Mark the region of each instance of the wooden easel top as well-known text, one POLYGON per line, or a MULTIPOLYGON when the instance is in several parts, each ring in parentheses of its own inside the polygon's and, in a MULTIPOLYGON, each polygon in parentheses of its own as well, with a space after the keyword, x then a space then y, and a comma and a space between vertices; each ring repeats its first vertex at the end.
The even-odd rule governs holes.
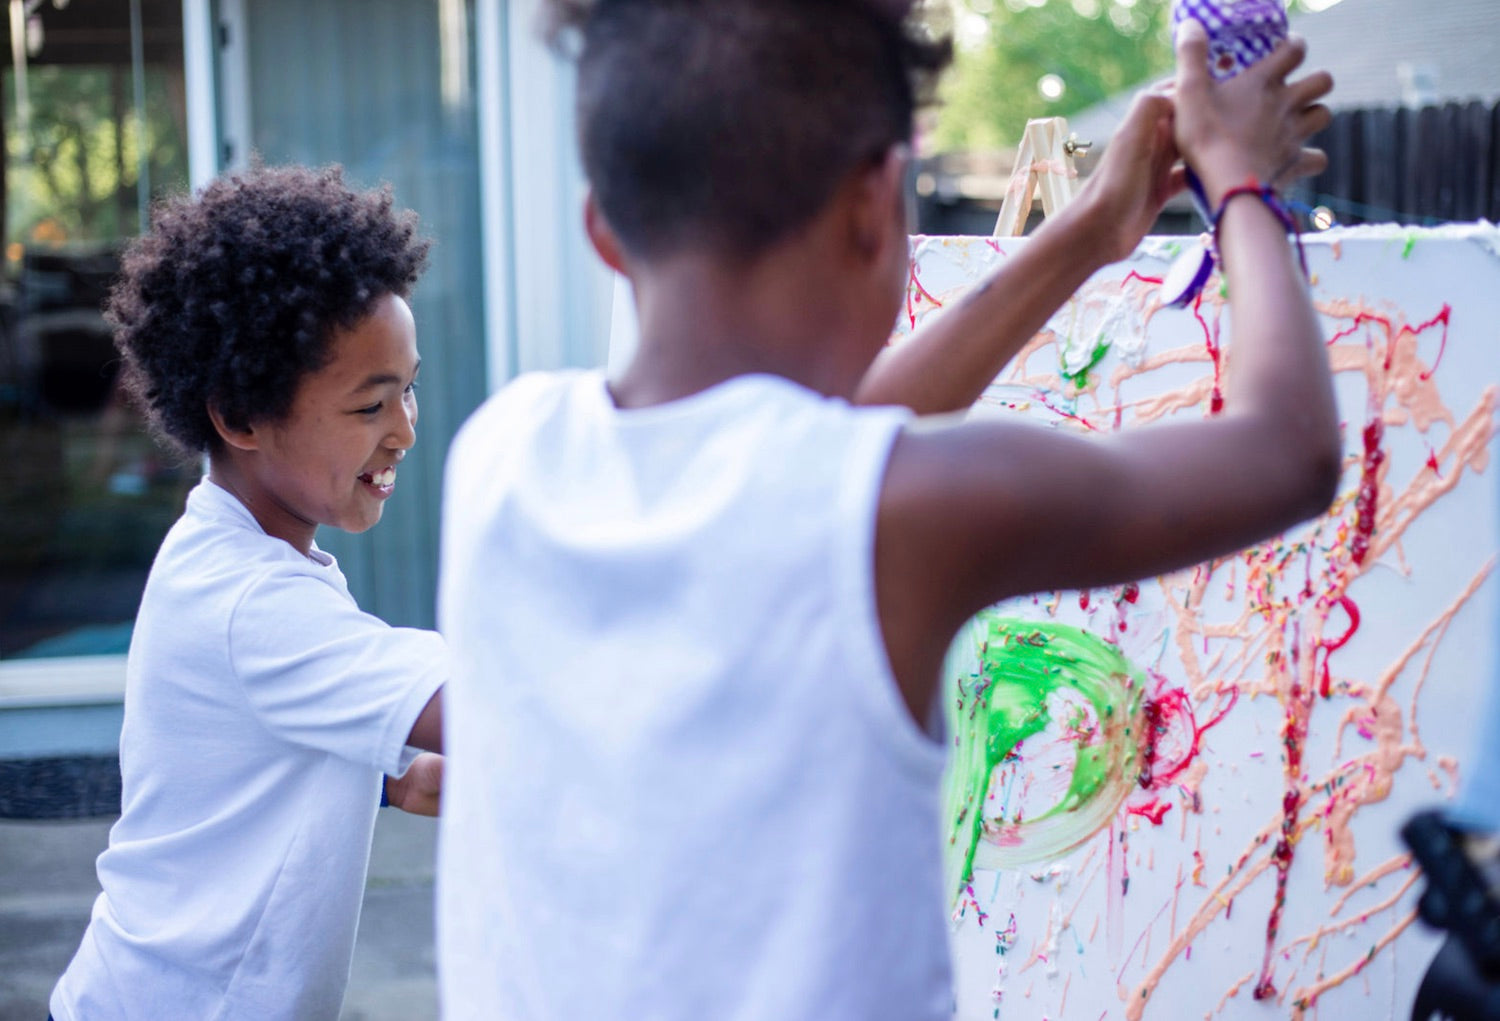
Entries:
POLYGON ((1088 143, 1081 143, 1070 137, 1065 117, 1029 119, 1022 137, 1014 170, 1008 185, 993 235, 1014 237, 1022 234, 1039 188, 1044 217, 1053 215, 1076 196, 1079 186, 1074 156, 1088 149, 1088 143))

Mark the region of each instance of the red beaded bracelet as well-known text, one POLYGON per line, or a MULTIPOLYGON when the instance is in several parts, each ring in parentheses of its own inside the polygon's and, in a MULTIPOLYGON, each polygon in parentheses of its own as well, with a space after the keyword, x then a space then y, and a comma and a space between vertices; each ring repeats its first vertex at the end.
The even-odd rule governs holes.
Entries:
POLYGON ((1304 276, 1310 278, 1304 249, 1294 216, 1273 189, 1252 177, 1245 183, 1228 189, 1221 197, 1218 209, 1212 220, 1212 229, 1215 251, 1220 250, 1219 237, 1223 216, 1229 201, 1242 196, 1253 196, 1259 199, 1276 217, 1295 240, 1299 263, 1304 276))

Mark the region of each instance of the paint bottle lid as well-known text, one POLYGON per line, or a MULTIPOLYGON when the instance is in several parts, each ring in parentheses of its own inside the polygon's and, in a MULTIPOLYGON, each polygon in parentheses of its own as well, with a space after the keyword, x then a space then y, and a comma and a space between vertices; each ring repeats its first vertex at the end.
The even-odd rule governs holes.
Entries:
POLYGON ((1166 307, 1184 308, 1191 304, 1209 280, 1216 262, 1208 245, 1201 240, 1197 240, 1176 258, 1164 276, 1160 291, 1161 304, 1166 307))

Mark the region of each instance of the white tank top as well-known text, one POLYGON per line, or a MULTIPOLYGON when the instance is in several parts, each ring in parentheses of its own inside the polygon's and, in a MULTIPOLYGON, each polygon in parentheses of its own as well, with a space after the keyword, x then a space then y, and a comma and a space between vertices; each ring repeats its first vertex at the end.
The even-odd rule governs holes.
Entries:
POLYGON ((883 648, 872 585, 877 501, 891 445, 909 414, 895 409, 854 409, 774 376, 744 376, 672 404, 626 412, 615 409, 600 373, 522 377, 479 410, 456 439, 447 467, 439 615, 455 664, 445 703, 448 756, 440 847, 439 944, 444 1016, 456 1019, 929 1019, 952 1013, 937 808, 942 752, 914 723, 901 701, 883 648))

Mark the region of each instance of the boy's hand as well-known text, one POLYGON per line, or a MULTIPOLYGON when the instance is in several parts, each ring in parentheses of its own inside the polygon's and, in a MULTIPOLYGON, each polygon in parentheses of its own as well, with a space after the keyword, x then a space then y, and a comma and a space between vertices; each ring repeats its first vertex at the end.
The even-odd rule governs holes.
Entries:
POLYGON ((1203 182, 1210 204, 1216 208, 1224 192, 1253 178, 1269 186, 1316 171, 1321 165, 1320 154, 1303 148, 1307 139, 1331 124, 1331 112, 1319 101, 1332 90, 1332 76, 1320 71, 1290 83, 1286 77, 1305 60, 1305 43, 1295 36, 1278 45, 1271 54, 1235 77, 1216 83, 1208 70, 1208 40, 1201 25, 1189 20, 1178 29, 1175 134, 1177 146, 1203 182))
POLYGON ((426 752, 417 756, 401 778, 385 777, 386 794, 390 805, 412 814, 432 817, 439 814, 441 802, 442 784, 445 760, 442 754, 426 752))
POLYGON ((1154 90, 1138 94, 1095 171, 1087 179, 1075 205, 1092 226, 1090 233, 1104 264, 1127 258, 1154 224, 1167 200, 1183 188, 1184 177, 1173 135, 1173 103, 1163 90, 1154 90))

